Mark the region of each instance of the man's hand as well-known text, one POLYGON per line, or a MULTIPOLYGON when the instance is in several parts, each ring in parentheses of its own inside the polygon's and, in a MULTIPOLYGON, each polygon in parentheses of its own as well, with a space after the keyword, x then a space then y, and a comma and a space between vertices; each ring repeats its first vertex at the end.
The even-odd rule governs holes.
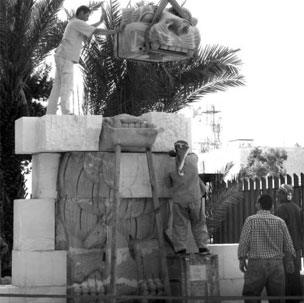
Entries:
POLYGON ((247 263, 245 258, 243 258, 239 260, 239 268, 244 274, 247 270, 247 263))
POLYGON ((295 271, 294 264, 293 260, 288 260, 287 262, 286 260, 285 268, 287 273, 291 274, 292 273, 295 271))
POLYGON ((113 30, 109 30, 98 28, 96 28, 94 32, 94 34, 101 35, 112 35, 117 33, 119 31, 113 30))

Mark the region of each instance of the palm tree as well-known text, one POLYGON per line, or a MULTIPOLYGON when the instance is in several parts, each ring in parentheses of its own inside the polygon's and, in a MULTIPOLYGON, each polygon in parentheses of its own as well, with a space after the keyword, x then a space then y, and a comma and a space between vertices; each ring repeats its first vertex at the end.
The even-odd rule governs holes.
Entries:
POLYGON ((0 7, 0 220, 1 228, 0 233, 5 235, 11 249, 12 246, 12 222, 13 200, 24 196, 24 180, 21 162, 25 158, 14 154, 14 121, 22 116, 35 115, 38 110, 42 114, 42 107, 32 102, 32 98, 44 97, 49 94, 50 84, 47 78, 47 68, 42 63, 51 50, 57 46, 62 36, 65 24, 57 19, 57 13, 62 6, 63 0, 0 0, 0 7))
MULTIPOLYGON (((97 37, 89 43, 82 56, 82 64, 84 72, 86 96, 85 105, 85 112, 93 114, 101 114, 108 116, 124 113, 136 115, 152 110, 170 112, 174 112, 210 93, 224 90, 230 87, 243 85, 243 77, 239 71, 241 62, 237 56, 237 51, 219 45, 202 47, 195 58, 179 63, 174 62, 162 64, 137 62, 114 57, 113 47, 114 43, 113 37, 97 37)), ((112 29, 118 27, 121 18, 118 0, 110 0, 106 9, 106 27, 112 29)))

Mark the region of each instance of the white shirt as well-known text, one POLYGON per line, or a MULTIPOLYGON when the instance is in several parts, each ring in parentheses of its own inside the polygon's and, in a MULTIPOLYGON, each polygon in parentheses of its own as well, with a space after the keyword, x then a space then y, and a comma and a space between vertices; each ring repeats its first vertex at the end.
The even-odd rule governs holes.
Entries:
POLYGON ((68 24, 65 29, 63 36, 62 42, 58 47, 56 51, 56 55, 70 61, 77 63, 79 62, 80 55, 82 47, 84 41, 92 35, 95 30, 95 27, 88 24, 84 21, 76 18, 73 18, 68 24))

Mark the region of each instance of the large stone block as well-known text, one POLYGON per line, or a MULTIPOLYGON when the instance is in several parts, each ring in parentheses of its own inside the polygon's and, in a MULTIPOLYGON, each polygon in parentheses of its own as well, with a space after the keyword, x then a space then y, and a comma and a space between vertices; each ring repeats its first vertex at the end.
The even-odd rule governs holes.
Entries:
POLYGON ((11 285, 0 285, 0 292, 1 296, 0 299, 0 303, 66 303, 66 287, 25 287, 19 287, 11 285), (50 295, 50 297, 39 297, 39 295, 45 296, 50 295), (55 298, 51 295, 61 296, 55 298), (12 295, 18 295, 15 297, 12 295), (24 295, 24 297, 21 296, 24 295))
MULTIPOLYGON (((237 256, 238 243, 233 244, 212 244, 208 246, 212 254, 218 255, 219 267, 219 274, 220 292, 221 296, 241 296, 244 282, 244 275, 239 269, 239 264, 237 256)), ((237 303, 241 302, 241 300, 236 300, 237 303)), ((227 300, 223 302, 228 302, 227 300)))
POLYGON ((21 251, 13 250, 12 257, 12 283, 14 286, 27 287, 54 286, 66 286, 67 282, 67 258, 66 251, 21 251))
MULTIPOLYGON (((148 168, 147 159, 145 154, 135 153, 124 153, 121 159, 120 186, 121 191, 120 192, 122 198, 133 198, 152 197, 150 178, 148 168)), ((157 185, 159 192, 159 197, 165 198, 170 197, 170 188, 168 187, 169 175, 169 171, 174 171, 175 167, 175 159, 170 157, 166 154, 153 154, 153 163, 154 163, 157 185)))
POLYGON ((210 245, 209 247, 211 252, 214 254, 218 255, 219 261, 219 273, 220 279, 241 279, 243 278, 243 274, 239 269, 239 264, 237 254, 238 246, 237 242, 236 244, 218 244, 210 245))
POLYGON ((39 118, 35 117, 24 117, 15 121, 15 153, 18 154, 31 154, 35 152, 37 147, 36 146, 36 133, 37 125, 39 121, 39 118))
POLYGON ((14 200, 14 250, 27 250, 31 251, 40 250, 54 250, 55 246, 55 199, 30 199, 26 200, 14 200))
POLYGON ((25 117, 21 118, 16 121, 16 137, 15 150, 16 154, 32 154, 42 152, 54 152, 77 151, 97 151, 98 147, 99 137, 102 125, 102 116, 85 116, 65 115, 61 116, 53 115, 46 115, 39 118, 31 118, 25 117))
MULTIPOLYGON (((32 154, 44 152, 88 151, 99 151, 99 137, 102 125, 102 116, 83 116, 65 115, 61 116, 53 115, 46 115, 40 118, 24 117, 17 120, 15 124, 16 139, 15 146, 15 150, 16 154, 32 154)), ((186 140, 191 146, 191 120, 179 114, 156 112, 152 112, 140 116, 146 121, 164 129, 157 137, 153 147, 153 151, 161 152, 165 152, 173 148, 174 142, 178 140, 186 140)))
MULTIPOLYGON (((114 153, 106 152, 73 152, 64 154, 59 170, 59 189, 61 196, 70 196, 74 197, 78 200, 94 197, 106 197, 110 198, 114 189, 115 159, 114 153)), ((152 197, 150 179, 148 171, 148 165, 145 153, 122 153, 120 165, 120 194, 122 198, 147 198, 152 197)), ((159 193, 159 198, 165 198, 170 197, 169 180, 169 172, 174 170, 175 161, 166 154, 157 153, 153 153, 153 160, 159 193)))
POLYGON ((158 135, 152 149, 153 151, 162 152, 166 152, 174 148, 174 143, 178 140, 183 140, 187 141, 191 148, 192 137, 191 130, 191 119, 187 118, 180 114, 159 112, 150 112, 140 116, 143 118, 149 123, 153 123, 158 128, 163 127, 164 131, 158 135))
POLYGON ((58 169, 60 157, 60 153, 40 153, 32 156, 32 199, 53 198, 57 198, 57 181, 58 169))

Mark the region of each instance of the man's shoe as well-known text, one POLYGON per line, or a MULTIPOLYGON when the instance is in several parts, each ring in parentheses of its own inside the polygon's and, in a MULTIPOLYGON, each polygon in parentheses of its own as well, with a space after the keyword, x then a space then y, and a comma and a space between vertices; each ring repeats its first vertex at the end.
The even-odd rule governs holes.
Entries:
POLYGON ((199 249, 199 254, 206 255, 210 255, 211 254, 208 248, 204 247, 200 248, 199 249))

